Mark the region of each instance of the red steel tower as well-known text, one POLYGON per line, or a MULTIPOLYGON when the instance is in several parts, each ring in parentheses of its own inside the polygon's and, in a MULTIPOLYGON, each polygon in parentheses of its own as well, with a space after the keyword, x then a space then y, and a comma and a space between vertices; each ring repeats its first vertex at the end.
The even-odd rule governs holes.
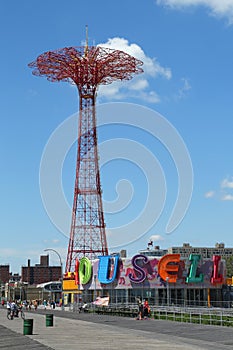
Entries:
POLYGON ((90 46, 86 43, 86 46, 78 47, 67 47, 53 51, 49 51, 39 55, 35 61, 29 64, 29 67, 34 68, 33 74, 39 76, 47 75, 47 79, 53 82, 58 81, 65 81, 73 83, 77 86, 79 94, 79 109, 78 140, 75 184, 70 235, 65 272, 74 271, 76 258, 80 258, 86 256, 91 259, 95 258, 99 255, 108 255, 108 250, 105 229, 98 160, 96 121, 95 107, 97 88, 99 84, 109 84, 117 80, 130 80, 134 74, 142 73, 141 61, 121 51, 107 48, 90 46))

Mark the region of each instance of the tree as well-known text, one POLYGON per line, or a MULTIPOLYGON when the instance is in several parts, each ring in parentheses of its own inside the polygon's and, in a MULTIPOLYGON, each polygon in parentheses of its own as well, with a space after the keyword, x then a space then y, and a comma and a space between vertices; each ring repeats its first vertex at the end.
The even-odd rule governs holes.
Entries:
POLYGON ((225 259, 226 261, 226 270, 227 278, 231 278, 233 275, 233 256, 231 256, 225 259))

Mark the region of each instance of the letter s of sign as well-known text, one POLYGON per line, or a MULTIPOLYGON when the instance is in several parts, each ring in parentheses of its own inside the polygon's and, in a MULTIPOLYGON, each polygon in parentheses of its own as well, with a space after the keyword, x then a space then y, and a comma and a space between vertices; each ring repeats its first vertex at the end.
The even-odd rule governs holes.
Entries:
POLYGON ((143 260, 143 263, 146 264, 150 261, 149 260, 148 257, 142 254, 136 254, 132 259, 132 264, 134 268, 139 274, 140 275, 136 277, 138 278, 134 278, 130 272, 129 277, 129 278, 131 282, 138 283, 142 283, 146 278, 146 274, 142 267, 137 265, 137 260, 143 260))

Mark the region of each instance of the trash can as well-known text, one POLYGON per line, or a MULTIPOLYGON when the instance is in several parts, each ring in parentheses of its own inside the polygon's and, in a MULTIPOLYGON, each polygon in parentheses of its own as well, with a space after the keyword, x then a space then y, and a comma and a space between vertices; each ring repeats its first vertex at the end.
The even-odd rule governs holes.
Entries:
POLYGON ((23 332, 24 335, 32 335, 33 333, 33 319, 24 319, 24 323, 23 332))
POLYGON ((46 327, 50 327, 53 326, 53 314, 46 314, 46 327))

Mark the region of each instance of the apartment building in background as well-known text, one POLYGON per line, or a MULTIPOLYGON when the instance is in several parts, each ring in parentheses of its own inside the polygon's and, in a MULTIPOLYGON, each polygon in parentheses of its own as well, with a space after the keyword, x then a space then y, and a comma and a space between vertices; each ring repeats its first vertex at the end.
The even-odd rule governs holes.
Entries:
POLYGON ((62 268, 59 264, 59 266, 50 266, 49 263, 49 255, 44 255, 40 256, 40 263, 33 266, 31 266, 31 263, 29 258, 27 266, 22 266, 21 271, 21 279, 23 283, 28 283, 29 285, 45 283, 46 282, 53 281, 57 281, 61 279, 62 275, 62 268))
POLYGON ((190 254, 199 254, 204 258, 212 258, 213 255, 219 255, 223 258, 227 258, 231 256, 233 256, 233 248, 226 248, 224 243, 217 243, 216 242, 215 247, 194 247, 192 246, 188 243, 183 243, 183 245, 181 246, 176 246, 168 248, 168 254, 180 254, 182 259, 183 258, 189 258, 190 254))

